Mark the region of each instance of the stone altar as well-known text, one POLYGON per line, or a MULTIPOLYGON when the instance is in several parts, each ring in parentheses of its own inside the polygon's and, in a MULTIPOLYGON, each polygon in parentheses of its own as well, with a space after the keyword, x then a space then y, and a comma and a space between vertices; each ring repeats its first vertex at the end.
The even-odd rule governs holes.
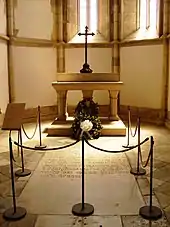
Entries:
POLYGON ((88 75, 87 73, 59 73, 56 81, 51 83, 54 89, 55 89, 57 94, 58 116, 57 118, 51 127, 47 129, 49 135, 70 135, 71 131, 70 129, 72 122, 68 120, 67 111, 67 90, 81 90, 84 97, 88 98, 93 96, 93 90, 108 90, 109 94, 110 104, 110 111, 104 122, 102 122, 103 127, 102 134, 105 135, 126 135, 126 127, 120 119, 117 112, 117 101, 118 95, 124 82, 118 81, 118 75, 110 73, 92 73, 88 75))

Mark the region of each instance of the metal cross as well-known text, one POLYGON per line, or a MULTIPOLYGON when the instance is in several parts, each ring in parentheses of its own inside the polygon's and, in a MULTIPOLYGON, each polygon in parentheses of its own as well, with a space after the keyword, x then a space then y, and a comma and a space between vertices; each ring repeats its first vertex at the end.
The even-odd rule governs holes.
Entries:
POLYGON ((91 71, 89 64, 87 62, 87 36, 90 35, 94 36, 95 35, 92 31, 92 33, 88 33, 88 28, 86 25, 85 29, 85 33, 78 33, 79 36, 84 35, 85 35, 85 62, 82 69, 79 71, 82 73, 92 73, 92 69, 91 71))

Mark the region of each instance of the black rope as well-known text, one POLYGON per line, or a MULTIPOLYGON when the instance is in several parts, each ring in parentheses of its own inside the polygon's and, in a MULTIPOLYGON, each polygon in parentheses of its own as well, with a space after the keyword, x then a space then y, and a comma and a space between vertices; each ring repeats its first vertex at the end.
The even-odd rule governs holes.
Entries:
POLYGON ((133 135, 132 130, 131 121, 130 124, 130 128, 131 136, 134 137, 135 137, 137 132, 138 124, 136 124, 135 130, 133 135))
POLYGON ((129 114, 128 115, 129 125, 131 136, 134 137, 136 136, 138 125, 138 119, 137 122, 134 133, 133 135, 132 130, 131 119, 131 115, 130 108, 128 108, 129 112, 128 111, 129 114))
MULTIPOLYGON (((13 152, 12 153, 12 159, 15 163, 17 161, 15 160, 13 152)), ((11 129, 9 133, 9 138, 11 138, 12 133, 11 129)))
POLYGON ((111 151, 100 148, 97 147, 89 143, 87 139, 85 137, 85 142, 90 146, 95 149, 106 152, 111 153, 119 153, 128 151, 133 149, 143 144, 147 141, 149 140, 148 136, 146 139, 141 142, 141 143, 127 148, 127 149, 116 151, 111 151))
POLYGON ((78 140, 70 144, 63 146, 55 148, 34 148, 22 145, 22 146, 15 141, 14 140, 14 144, 25 149, 35 150, 48 151, 57 150, 67 148, 72 146, 78 143, 80 141, 78 138, 78 140))
POLYGON ((144 165, 143 163, 145 162, 141 159, 143 159, 142 156, 141 147, 139 152, 140 156, 140 161, 143 168, 144 168, 148 165, 150 158, 152 150, 152 146, 150 146, 150 150, 146 161, 144 165))
POLYGON ((37 112, 37 118, 36 116, 37 119, 35 129, 33 135, 30 137, 28 136, 24 128, 24 127, 23 123, 21 126, 24 133, 28 140, 29 139, 30 140, 34 138, 32 137, 34 137, 37 130, 38 124, 38 110, 37 112))
POLYGON ((28 140, 29 139, 30 140, 34 138, 32 137, 34 137, 37 130, 38 124, 37 122, 36 125, 33 135, 30 137, 28 136, 25 130, 23 125, 21 126, 24 133, 28 140))

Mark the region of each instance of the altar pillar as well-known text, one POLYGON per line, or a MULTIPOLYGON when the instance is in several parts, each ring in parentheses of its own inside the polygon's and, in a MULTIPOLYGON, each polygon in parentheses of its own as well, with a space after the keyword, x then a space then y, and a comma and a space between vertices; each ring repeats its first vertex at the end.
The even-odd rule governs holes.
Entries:
POLYGON ((57 95, 58 111, 58 115, 57 120, 60 121, 66 121, 67 113, 67 104, 66 102, 67 90, 59 90, 61 91, 57 91, 57 95))
POLYGON ((109 90, 110 107, 109 121, 110 120, 112 121, 119 120, 118 113, 117 115, 118 107, 117 109, 118 95, 119 91, 109 90))

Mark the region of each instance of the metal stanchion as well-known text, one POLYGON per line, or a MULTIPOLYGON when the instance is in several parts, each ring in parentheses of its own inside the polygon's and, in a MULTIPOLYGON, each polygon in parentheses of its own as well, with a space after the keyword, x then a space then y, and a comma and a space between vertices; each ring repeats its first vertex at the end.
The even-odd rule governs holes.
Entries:
POLYGON ((77 216, 84 216, 82 217, 92 215, 94 212, 94 208, 91 204, 85 203, 84 202, 84 135, 82 135, 82 202, 74 205, 72 208, 72 213, 77 216))
POLYGON ((157 220, 162 217, 162 212, 160 208, 152 205, 152 199, 153 183, 153 149, 154 141, 152 136, 151 138, 151 148, 150 165, 150 201, 149 206, 144 206, 140 208, 139 213, 144 219, 151 220, 157 220))
MULTIPOLYGON (((18 145, 20 142, 20 135, 18 130, 18 145)), ((17 153, 19 157, 19 146, 17 146, 17 153)))
POLYGON ((21 129, 18 131, 20 140, 21 148, 20 146, 21 152, 21 161, 22 165, 21 169, 16 171, 15 174, 15 175, 19 177, 23 177, 27 176, 31 174, 31 171, 29 169, 25 169, 24 164, 24 158, 22 144, 22 134, 21 129))
POLYGON ((140 167, 140 154, 141 150, 139 149, 141 149, 140 144, 140 116, 138 119, 138 146, 139 144, 138 148, 137 161, 137 167, 131 168, 130 173, 134 175, 144 175, 146 174, 146 170, 144 168, 140 167))
POLYGON ((13 199, 13 207, 10 208, 6 210, 3 214, 3 218, 5 218, 7 220, 15 220, 13 221, 18 220, 24 218, 27 212, 25 208, 21 207, 17 207, 16 205, 15 188, 14 176, 13 169, 13 157, 12 144, 11 137, 9 137, 9 145, 10 161, 11 178, 12 197, 13 199))
POLYGON ((42 149, 47 147, 47 146, 42 144, 41 131, 41 119, 40 106, 38 106, 38 117, 39 131, 39 145, 37 145, 34 147, 38 149, 41 148, 42 149))
POLYGON ((127 125, 128 123, 127 128, 127 145, 126 145, 121 146, 125 148, 129 147, 129 143, 130 131, 130 108, 128 105, 128 121, 127 125))

